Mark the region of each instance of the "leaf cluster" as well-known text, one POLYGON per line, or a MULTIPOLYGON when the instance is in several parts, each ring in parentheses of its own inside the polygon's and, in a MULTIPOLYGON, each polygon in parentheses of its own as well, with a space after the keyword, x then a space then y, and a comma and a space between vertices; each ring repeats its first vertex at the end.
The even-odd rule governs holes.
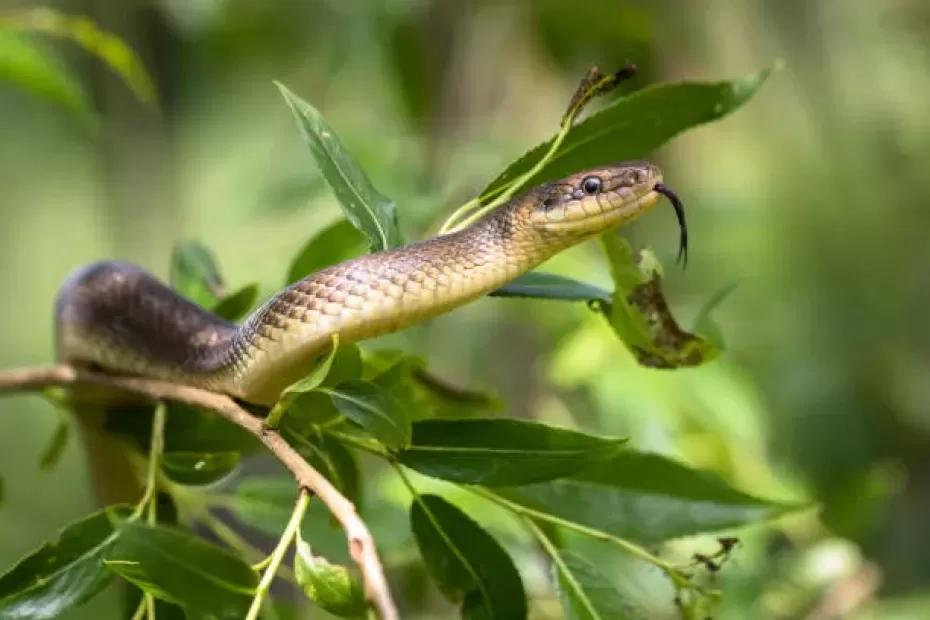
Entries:
MULTIPOLYGON (((564 541, 567 532, 596 539, 659 567, 687 606, 713 597, 687 571, 653 554, 647 547, 675 538, 759 522, 798 507, 741 492, 715 476, 658 454, 631 449, 624 438, 603 437, 532 421, 492 416, 494 397, 449 385, 431 374, 425 361, 401 351, 370 350, 335 340, 302 380, 289 387, 268 414, 266 425, 277 430, 348 498, 364 508, 364 476, 357 457, 361 451, 383 461, 410 492, 409 527, 426 571, 444 596, 460 606, 462 618, 525 619, 529 605, 518 565, 501 539, 451 499, 461 490, 507 511, 527 529, 551 564, 553 585, 567 618, 591 620, 641 617, 608 575, 564 541), (411 473, 443 482, 456 493, 422 492, 411 473)), ((276 537, 303 514, 293 512, 297 491, 292 481, 276 476, 232 477, 241 460, 259 447, 250 436, 206 412, 169 404, 163 431, 151 410, 111 411, 110 429, 152 449, 150 490, 169 496, 178 509, 179 522, 155 514, 154 505, 107 508, 73 524, 0 577, 0 618, 52 618, 90 598, 116 578, 133 585, 143 597, 139 610, 157 609, 153 601, 178 607, 190 618, 241 618, 262 607, 261 569, 278 566, 215 514, 217 508, 229 509, 240 524, 276 537), (192 524, 207 528, 222 544, 211 543, 191 532, 192 524)), ((576 121, 591 93, 575 98, 558 135, 529 151, 496 177, 468 208, 477 210, 525 187, 583 168, 646 155, 679 132, 725 115, 753 96, 769 72, 731 81, 658 85, 618 98, 581 122, 576 121)), ((495 294, 563 302, 584 301, 601 314, 640 363, 668 369, 705 363, 720 353, 714 343, 679 328, 661 293, 661 267, 649 251, 636 252, 612 233, 601 240, 613 279, 613 291, 562 276, 534 271, 517 279, 495 294)), ((367 248, 374 252, 403 244, 396 204, 380 193, 314 107, 278 83, 314 159, 346 215, 307 241, 283 276, 288 283, 367 248)), ((229 294, 211 251, 194 241, 178 245, 172 259, 171 282, 180 293, 232 321, 243 317, 256 303, 258 288, 254 283, 229 294)), ((355 571, 314 552, 298 531, 294 570, 286 572, 317 605, 341 617, 361 617, 365 612, 355 571)))

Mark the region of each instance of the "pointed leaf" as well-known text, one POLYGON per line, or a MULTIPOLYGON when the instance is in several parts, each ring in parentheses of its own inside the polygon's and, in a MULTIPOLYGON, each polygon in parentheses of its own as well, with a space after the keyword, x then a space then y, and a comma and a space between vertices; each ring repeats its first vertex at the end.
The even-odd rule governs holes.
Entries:
POLYGON ((422 495, 411 507, 411 522, 414 535, 428 571, 446 597, 452 601, 463 600, 462 618, 486 618, 504 620, 519 620, 527 617, 526 598, 522 582, 510 556, 488 533, 463 512, 440 497, 433 495, 422 495))
POLYGON ((127 522, 121 525, 118 542, 108 551, 105 563, 107 568, 159 599, 181 606, 192 616, 199 618, 241 619, 245 614, 258 581, 256 572, 239 557, 183 530, 161 526, 146 525, 138 522, 127 522))
POLYGON ((111 509, 95 513, 64 528, 55 542, 46 544, 20 561, 10 570, 0 577, 0 617, 5 620, 22 619, 38 620, 57 617, 87 600, 104 588, 112 577, 102 564, 103 557, 120 536, 114 525, 114 515, 111 509))
POLYGON ((624 450, 613 458, 576 473, 567 478, 539 484, 496 490, 499 494, 544 516, 575 523, 623 538, 649 543, 762 521, 803 507, 758 498, 735 489, 711 473, 695 469, 657 454, 624 450))
MULTIPOLYGON (((553 159, 526 183, 528 188, 564 176, 579 170, 623 160, 642 158, 682 131, 695 126, 721 118, 750 99, 766 80, 772 69, 766 70, 730 81, 712 82, 687 82, 650 86, 619 99, 572 128, 553 159)), ((507 168, 481 194, 482 202, 486 202, 510 182, 531 169, 550 147, 551 139, 531 150, 507 168)))
POLYGON ((498 485, 519 485, 545 481, 569 475, 588 466, 611 458, 620 451, 625 440, 599 437, 529 421, 501 418, 471 418, 422 420, 414 423, 411 446, 397 454, 400 462, 426 475, 467 484, 498 485))
POLYGON ((398 227, 395 203, 376 190, 361 167, 346 150, 315 108, 278 82, 278 87, 294 115, 313 156, 324 177, 332 189, 348 220, 368 237, 372 252, 402 245, 403 241, 398 227))
POLYGON ((522 297, 584 302, 595 301, 610 303, 612 296, 610 292, 593 285, 556 274, 535 271, 531 271, 513 280, 501 288, 492 292, 490 296, 507 297, 522 297))

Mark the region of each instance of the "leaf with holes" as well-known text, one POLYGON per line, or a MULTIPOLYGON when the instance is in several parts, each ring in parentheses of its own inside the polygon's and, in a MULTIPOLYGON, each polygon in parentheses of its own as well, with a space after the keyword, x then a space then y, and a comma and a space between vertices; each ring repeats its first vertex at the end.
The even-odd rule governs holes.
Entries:
POLYGON ((601 238, 603 246, 608 257, 615 286, 612 303, 602 307, 611 326, 627 347, 642 365, 657 368, 672 368, 696 366, 715 359, 721 353, 714 345, 701 337, 681 329, 672 315, 661 289, 661 267, 652 252, 644 250, 635 258, 628 242, 615 234, 604 234, 601 238))

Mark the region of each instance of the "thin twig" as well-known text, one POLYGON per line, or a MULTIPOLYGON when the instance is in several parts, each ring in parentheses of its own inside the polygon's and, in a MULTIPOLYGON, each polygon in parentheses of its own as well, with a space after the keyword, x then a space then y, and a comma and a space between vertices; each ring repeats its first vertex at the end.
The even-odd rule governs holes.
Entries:
POLYGON ((298 532, 309 503, 310 495, 306 490, 302 489, 298 496, 292 515, 273 552, 256 590, 253 600, 245 620, 257 620, 265 598, 279 567, 298 532))
POLYGON ((148 522, 152 525, 157 524, 157 499, 158 473, 160 469, 164 445, 164 430, 166 418, 166 409, 163 403, 159 403, 156 407, 152 427, 152 433, 147 470, 146 483, 142 499, 138 503, 133 514, 133 518, 140 518, 147 510, 148 522))
POLYGON ((598 618, 598 611, 592 607, 592 603, 574 574, 570 570, 556 547, 545 533, 530 516, 522 515, 522 520, 540 544, 565 582, 575 591, 576 599, 584 608, 591 618, 598 618))
POLYGON ((16 369, 0 372, 0 394, 41 390, 49 386, 97 385, 133 393, 155 401, 166 400, 211 410, 257 437, 293 475, 299 486, 316 495, 340 523, 346 534, 350 555, 359 566, 363 574, 367 596, 382 620, 397 620, 399 616, 389 590, 373 539, 364 521, 358 516, 354 504, 344 496, 324 477, 310 465, 276 432, 265 428, 261 419, 249 413, 226 395, 168 382, 134 377, 119 377, 62 365, 53 367, 16 369))

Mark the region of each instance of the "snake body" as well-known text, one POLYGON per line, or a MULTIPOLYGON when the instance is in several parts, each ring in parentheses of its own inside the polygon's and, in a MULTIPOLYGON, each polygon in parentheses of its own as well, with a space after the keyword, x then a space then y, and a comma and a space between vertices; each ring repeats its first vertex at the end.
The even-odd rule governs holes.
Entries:
POLYGON ((647 162, 628 162, 582 172, 536 188, 510 201, 467 228, 410 245, 355 258, 317 272, 279 292, 237 326, 184 299, 141 268, 123 262, 99 262, 78 270, 65 282, 58 296, 55 315, 57 355, 63 362, 100 367, 108 371, 167 380, 221 392, 254 404, 274 404, 284 388, 305 374, 315 358, 328 348, 335 333, 343 344, 392 332, 445 312, 492 291, 568 247, 640 215, 657 202, 661 192, 661 171, 647 162))

